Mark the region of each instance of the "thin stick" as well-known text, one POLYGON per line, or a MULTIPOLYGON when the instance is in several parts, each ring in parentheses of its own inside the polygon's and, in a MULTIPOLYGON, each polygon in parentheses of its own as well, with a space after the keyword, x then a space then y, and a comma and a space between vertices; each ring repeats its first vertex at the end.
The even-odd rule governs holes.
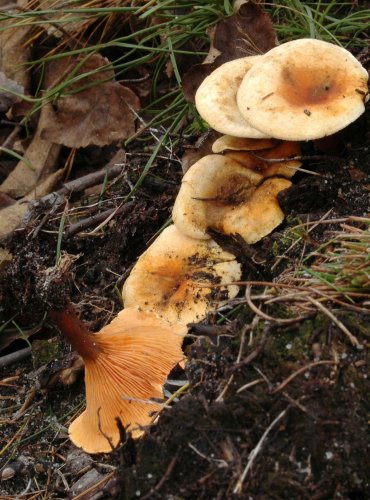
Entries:
POLYGON ((320 360, 322 361, 313 362, 309 364, 302 367, 295 372, 289 376, 280 384, 276 388, 271 391, 272 394, 274 394, 286 387, 295 377, 315 366, 321 365, 336 364, 332 361, 324 360, 320 360))
POLYGON ((11 364, 22 360, 28 357, 31 353, 31 349, 32 348, 29 347, 22 349, 10 354, 0 357, 0 368, 6 367, 7 366, 11 364))
POLYGON ((277 323, 278 324, 293 324, 301 321, 307 318, 307 316, 299 316, 294 318, 286 319, 275 318, 266 314, 262 311, 252 302, 251 297, 251 286, 247 284, 245 293, 246 301, 251 310, 264 319, 264 320, 277 323))
POLYGON ((102 225, 107 219, 111 220, 115 215, 123 213, 127 213, 134 207, 135 203, 133 202, 128 202, 118 207, 111 208, 104 211, 83 219, 75 223, 70 225, 66 231, 65 236, 68 238, 93 225, 100 223, 90 234, 94 234, 102 225))
POLYGON ((315 299, 310 296, 307 296, 307 299, 331 319, 338 327, 349 339, 353 346, 358 346, 361 344, 360 343, 356 337, 348 330, 342 322, 338 320, 334 314, 321 303, 315 299))
POLYGON ((270 432, 281 419, 285 416, 287 412, 290 407, 290 404, 286 409, 281 412, 271 423, 265 431, 254 449, 250 453, 248 457, 248 462, 242 474, 238 480, 234 488, 233 493, 236 494, 242 493, 243 483, 257 456, 260 452, 265 441, 267 437, 270 432))

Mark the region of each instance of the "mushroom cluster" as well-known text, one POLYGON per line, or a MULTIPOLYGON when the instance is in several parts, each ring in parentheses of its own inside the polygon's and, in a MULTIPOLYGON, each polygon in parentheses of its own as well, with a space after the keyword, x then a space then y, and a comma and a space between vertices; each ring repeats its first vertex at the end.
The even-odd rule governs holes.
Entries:
POLYGON ((364 112, 368 91, 367 85, 368 73, 351 53, 345 49, 327 42, 314 39, 298 39, 275 47, 262 56, 253 56, 235 60, 222 65, 203 81, 195 96, 196 106, 201 116, 216 130, 222 133, 247 138, 273 138, 291 141, 303 141, 321 138, 339 131, 354 121, 364 112))
POLYGON ((278 194, 291 186, 291 178, 301 165, 299 141, 319 138, 335 132, 352 122, 363 112, 367 91, 367 73, 353 56, 344 49, 318 40, 303 39, 278 46, 262 56, 248 57, 231 61, 218 68, 203 81, 196 94, 196 106, 202 117, 217 131, 225 134, 214 142, 211 154, 200 159, 185 173, 173 210, 174 224, 165 229, 137 261, 123 287, 124 310, 97 334, 89 333, 70 311, 54 312, 53 317, 75 348, 84 357, 86 368, 86 409, 71 425, 69 431, 72 441, 89 453, 110 451, 120 440, 117 418, 135 436, 142 435, 142 427, 151 423, 153 413, 161 408, 162 387, 171 368, 182 359, 181 345, 189 323, 198 322, 237 295, 242 268, 233 255, 225 251, 209 237, 208 229, 213 228, 227 235, 240 234, 248 244, 254 244, 272 231, 283 221, 284 215, 278 203, 278 194))

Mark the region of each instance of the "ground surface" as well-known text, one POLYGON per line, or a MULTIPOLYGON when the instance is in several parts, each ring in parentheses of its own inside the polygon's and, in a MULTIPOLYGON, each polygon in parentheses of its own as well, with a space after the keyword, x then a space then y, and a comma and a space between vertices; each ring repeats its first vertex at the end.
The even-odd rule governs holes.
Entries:
MULTIPOLYGON (((90 456, 76 449, 68 439, 67 425, 83 406, 83 375, 76 356, 46 316, 47 310, 69 297, 90 329, 96 332, 122 308, 119 291, 134 262, 169 219, 182 174, 180 158, 191 142, 184 139, 172 153, 156 159, 150 174, 130 201, 129 209, 118 214, 95 234, 87 234, 99 224, 93 221, 84 231, 62 237, 62 251, 68 254, 69 269, 52 288, 44 288, 47 269, 55 265, 61 219, 67 213, 66 230, 78 219, 86 219, 108 208, 117 207, 138 179, 148 156, 137 143, 130 144, 121 174, 108 183, 97 205, 102 182, 69 199, 67 212, 65 201, 53 212, 47 203, 36 206, 25 229, 16 232, 6 246, 14 257, 10 265, 1 267, 2 316, 6 319, 15 317, 19 329, 2 330, 1 356, 17 352, 29 345, 21 336, 30 335, 32 356, 0 368, 0 498, 91 498, 205 498, 254 498, 341 499, 358 500, 370 498, 368 349, 369 343, 369 291, 352 301, 326 301, 326 310, 311 306, 305 309, 287 299, 264 303, 265 285, 251 287, 255 311, 246 304, 245 286, 236 301, 200 325, 194 325, 183 346, 188 360, 184 371, 177 366, 170 378, 179 382, 189 380, 189 386, 170 409, 164 409, 157 425, 147 431, 145 438, 135 443, 127 436, 124 445, 109 455, 90 456), (358 339, 358 346, 352 345, 342 326, 358 339), (326 313, 329 308, 336 320, 326 313)), ((315 160, 306 159, 303 166, 319 175, 302 172, 295 175, 293 187, 279 199, 287 217, 283 225, 250 249, 215 235, 216 240, 243 257, 243 280, 289 283, 289 273, 308 255, 332 237, 330 231, 343 230, 343 224, 363 228, 364 222, 352 217, 369 217, 370 167, 366 116, 362 118, 338 137, 331 152, 319 144, 305 144, 305 156, 315 155, 315 160), (312 229, 301 224, 319 221, 312 229)), ((105 165, 117 150, 86 148, 76 162, 73 176, 77 178, 105 165)), ((179 387, 171 384, 167 389, 173 394, 179 387)))

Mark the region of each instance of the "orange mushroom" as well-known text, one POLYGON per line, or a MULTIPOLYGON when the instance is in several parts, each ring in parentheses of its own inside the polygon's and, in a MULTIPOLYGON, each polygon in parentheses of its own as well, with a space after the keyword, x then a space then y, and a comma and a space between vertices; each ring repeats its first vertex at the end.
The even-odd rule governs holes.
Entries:
POLYGON ((264 177, 281 176, 287 178, 291 178, 303 163, 299 160, 291 159, 302 154, 299 142, 287 141, 281 141, 274 147, 257 151, 227 151, 224 156, 231 158, 247 168, 251 169, 264 177))
POLYGON ((186 328, 179 324, 170 325, 164 320, 152 313, 140 311, 132 308, 121 311, 115 319, 96 334, 89 332, 70 307, 63 311, 54 311, 49 314, 56 322, 63 333, 83 358, 85 363, 86 409, 69 427, 70 438, 74 444, 89 453, 109 452, 120 443, 120 435, 116 420, 119 419, 124 427, 131 432, 133 437, 139 437, 143 432, 143 428, 152 422, 153 414, 163 408, 157 400, 163 397, 162 388, 170 371, 183 357, 181 347, 186 328))

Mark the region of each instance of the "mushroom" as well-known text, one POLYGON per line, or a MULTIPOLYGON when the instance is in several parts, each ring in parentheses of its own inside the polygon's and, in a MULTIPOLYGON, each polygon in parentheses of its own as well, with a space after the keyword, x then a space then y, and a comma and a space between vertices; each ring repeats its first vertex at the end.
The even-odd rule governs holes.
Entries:
POLYGON ((274 147, 256 152, 240 151, 228 151, 224 155, 238 162, 245 167, 249 168, 265 177, 269 177, 277 175, 288 178, 292 177, 302 164, 299 160, 289 159, 301 155, 300 145, 298 142, 288 141, 281 141, 274 147))
POLYGON ((265 138, 257 139, 236 137, 228 135, 221 135, 212 145, 212 153, 221 153, 227 150, 246 151, 254 151, 264 149, 269 149, 274 147, 277 143, 277 141, 273 139, 265 138))
POLYGON ((197 110, 204 120, 216 131, 238 137, 259 138, 265 138, 269 136, 253 127, 244 119, 237 108, 236 97, 238 88, 243 78, 253 65, 263 57, 261 56, 248 56, 250 57, 240 58, 224 63, 205 78, 197 90, 195 97, 195 102, 197 110))
POLYGON ((207 229, 214 228, 225 234, 239 233, 248 244, 253 244, 268 234, 283 221, 284 215, 278 204, 277 195, 280 191, 291 186, 291 182, 285 179, 275 178, 264 181, 263 176, 245 168, 236 161, 221 155, 207 155, 190 168, 184 176, 179 193, 176 199, 173 210, 173 220, 179 230, 190 237, 204 239, 208 238, 207 229))
POLYGON ((204 319, 208 313, 224 303, 229 299, 235 297, 238 292, 238 287, 229 283, 239 280, 241 276, 241 269, 234 256, 225 251, 212 240, 205 241, 195 240, 184 235, 173 225, 165 229, 146 251, 141 255, 124 285, 122 295, 126 307, 138 306, 142 309, 152 311, 164 318, 171 323, 178 322, 186 324, 204 319))
POLYGON ((143 432, 142 427, 152 423, 152 414, 162 408, 161 404, 151 399, 163 399, 162 388, 170 371, 183 357, 181 347, 186 328, 181 324, 170 324, 152 313, 140 311, 133 308, 121 311, 115 319, 96 334, 89 332, 70 307, 63 311, 54 311, 49 314, 57 323, 60 329, 83 358, 85 363, 86 408, 82 414, 73 421, 69 428, 69 436, 74 444, 89 453, 109 452, 120 443, 120 435, 117 420, 135 437, 139 437, 143 432))
POLYGON ((330 135, 342 129, 358 118, 365 110, 364 102, 368 93, 367 84, 368 76, 367 72, 350 52, 340 47, 323 41, 312 39, 300 39, 283 44, 272 49, 254 64, 241 82, 237 95, 237 105, 243 117, 254 127, 271 137, 295 141, 315 139, 330 135))

